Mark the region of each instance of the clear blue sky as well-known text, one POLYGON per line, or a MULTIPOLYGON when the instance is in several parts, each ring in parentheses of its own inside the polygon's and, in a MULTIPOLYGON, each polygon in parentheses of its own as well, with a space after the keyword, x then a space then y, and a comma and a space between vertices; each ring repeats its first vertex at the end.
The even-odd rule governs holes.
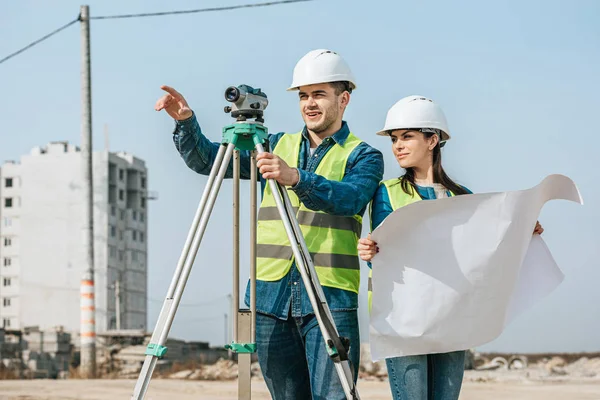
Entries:
MULTIPOLYGON (((152 110, 163 83, 173 86, 185 95, 210 139, 219 140, 222 126, 231 121, 222 111, 225 87, 245 83, 262 88, 270 98, 265 121, 271 132, 301 130, 302 124, 295 94, 286 92, 296 60, 313 48, 330 48, 344 55, 359 81, 345 118, 355 133, 383 151, 386 157, 385 179, 400 174, 386 139, 373 134, 382 126, 389 107, 401 97, 417 93, 437 100, 446 112, 454 139, 444 149, 445 165, 451 176, 476 192, 515 190, 531 187, 553 172, 567 175, 577 183, 587 205, 582 206, 557 200, 546 205, 540 217, 547 231, 543 235, 566 277, 561 287, 511 325, 502 336, 481 350, 524 351, 600 351, 600 259, 598 227, 600 222, 597 155, 600 78, 600 3, 595 1, 409 2, 387 1, 320 1, 247 10, 150 18, 91 21, 94 147, 102 149, 104 124, 108 125, 111 149, 129 151, 148 162, 150 189, 158 191, 160 199, 149 204, 149 329, 153 328, 206 179, 185 167, 171 143, 173 123, 167 115, 152 110)), ((80 144, 80 36, 78 24, 0 66, 0 131, 0 160, 16 159, 34 146, 58 139, 80 144)), ((231 184, 225 184, 222 191, 182 301, 207 305, 180 307, 172 332, 174 337, 224 343, 224 314, 228 309, 227 294, 231 292, 231 184)), ((24 1, 5 3, 0 14, 0 58, 10 53, 76 17, 81 2, 66 0, 59 2, 24 1)), ((90 1, 91 16, 173 10, 238 4, 242 1, 137 1, 90 1)), ((366 297, 362 295, 363 342, 368 339, 366 297)), ((242 254, 247 256, 247 229, 242 254)))

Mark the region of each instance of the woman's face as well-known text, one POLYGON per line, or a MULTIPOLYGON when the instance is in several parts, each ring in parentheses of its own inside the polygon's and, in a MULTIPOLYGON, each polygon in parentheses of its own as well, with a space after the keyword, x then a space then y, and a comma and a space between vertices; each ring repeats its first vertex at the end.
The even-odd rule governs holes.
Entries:
POLYGON ((427 168, 432 162, 432 152, 438 142, 437 134, 427 138, 422 132, 411 130, 395 130, 390 133, 393 153, 400 166, 405 169, 408 168, 427 168))

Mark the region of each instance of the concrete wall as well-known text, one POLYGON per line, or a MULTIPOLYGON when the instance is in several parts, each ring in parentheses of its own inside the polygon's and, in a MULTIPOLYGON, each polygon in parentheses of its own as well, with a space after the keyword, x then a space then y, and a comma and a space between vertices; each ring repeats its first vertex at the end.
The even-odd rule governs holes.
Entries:
POLYGON ((80 326, 79 295, 80 280, 85 269, 85 254, 81 245, 84 232, 83 219, 83 191, 80 153, 69 147, 58 144, 48 146, 47 153, 43 154, 36 150, 21 159, 22 200, 21 212, 20 253, 21 263, 20 286, 21 290, 20 327, 37 326, 45 330, 57 325, 63 325, 67 331, 78 331, 80 326))

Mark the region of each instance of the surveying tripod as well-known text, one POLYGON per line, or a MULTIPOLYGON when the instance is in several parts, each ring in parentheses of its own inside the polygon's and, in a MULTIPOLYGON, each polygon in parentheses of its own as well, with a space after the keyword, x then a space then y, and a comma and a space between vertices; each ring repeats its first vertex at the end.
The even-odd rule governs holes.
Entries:
MULTIPOLYGON (((251 356, 256 350, 256 263, 257 223, 257 164, 256 155, 265 152, 263 143, 268 140, 268 131, 264 125, 263 112, 268 104, 267 96, 260 90, 245 85, 227 87, 225 98, 233 105, 225 107, 225 112, 236 118, 236 122, 223 128, 222 141, 208 179, 171 283, 152 336, 145 353, 145 359, 132 396, 132 400, 142 400, 147 392, 157 361, 167 353, 165 344, 211 213, 230 162, 233 155, 233 206, 234 210, 233 271, 233 341, 225 347, 238 355, 238 399, 251 399, 251 356), (239 309, 239 215, 240 151, 251 151, 251 192, 250 201, 251 205, 250 290, 250 309, 239 309)), ((296 264, 304 283, 329 355, 335 366, 347 399, 356 400, 360 399, 355 386, 349 358, 349 340, 339 335, 317 276, 315 268, 286 190, 272 178, 267 182, 272 192, 292 249, 296 264)))

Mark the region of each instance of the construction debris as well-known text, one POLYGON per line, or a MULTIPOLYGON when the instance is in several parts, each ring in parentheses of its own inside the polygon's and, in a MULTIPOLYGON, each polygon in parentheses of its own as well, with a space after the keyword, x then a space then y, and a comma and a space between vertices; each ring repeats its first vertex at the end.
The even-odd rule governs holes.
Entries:
POLYGON ((504 369, 508 369, 508 362, 505 358, 501 357, 496 357, 489 362, 483 365, 476 368, 476 370, 484 371, 489 370, 504 369))
MULTIPOLYGON (((578 358, 573 354, 566 358, 561 356, 519 355, 509 356, 508 361, 503 357, 496 355, 488 361, 465 374, 465 379, 474 382, 484 382, 495 381, 499 382, 514 381, 524 382, 529 381, 587 381, 591 380, 600 382, 600 354, 592 357, 583 356, 578 358), (530 361, 533 357, 534 362, 530 361)), ((487 359, 482 356, 478 359, 487 359)))
POLYGON ((28 368, 29 372, 29 378, 48 378, 55 379, 62 373, 63 375, 68 373, 72 357, 73 347, 71 343, 71 334, 64 332, 63 327, 58 327, 53 330, 47 331, 43 331, 36 327, 24 330, 22 338, 22 357, 28 368))
POLYGON ((232 380, 238 378, 238 368, 237 363, 230 360, 225 360, 223 359, 218 361, 212 365, 202 365, 200 369, 196 370, 194 375, 194 379, 199 380, 232 380))
MULTIPOLYGON (((138 377, 145 358, 145 351, 152 335, 142 331, 126 330, 119 331, 109 331, 98 335, 98 351, 97 360, 102 376, 117 378, 134 379, 138 377)), ((207 342, 186 341, 174 339, 167 339, 165 346, 169 349, 163 359, 158 360, 156 369, 160 376, 168 376, 174 373, 178 374, 174 379, 188 379, 184 372, 189 369, 189 375, 193 374, 197 365, 214 364, 221 359, 227 358, 227 351, 223 348, 211 348, 207 342)))
MULTIPOLYGON (((563 381, 600 382, 600 353, 572 354, 520 354, 480 353, 468 350, 465 359, 465 380, 472 382, 508 382, 563 381)), ((69 374, 77 364, 77 352, 71 343, 71 336, 59 328, 43 331, 34 327, 19 331, 6 331, 0 328, 0 379, 27 378, 62 378, 75 377, 69 374)), ((165 357, 157 362, 156 373, 158 378, 190 380, 234 380, 239 376, 235 353, 230 354, 224 348, 212 348, 205 342, 188 342, 169 338, 166 345, 169 349, 165 357)), ((151 336, 143 331, 112 331, 98 334, 97 359, 100 376, 107 378, 137 379, 145 357, 144 353, 151 336)), ((359 378, 365 380, 387 380, 387 370, 385 361, 372 362, 368 343, 361 346, 361 363, 359 367, 359 378)), ((251 376, 255 379, 263 379, 256 353, 252 355, 251 376)))
POLYGON ((528 364, 528 358, 525 356, 519 355, 515 355, 510 357, 508 361, 508 368, 512 370, 519 370, 527 368, 528 364))
MULTIPOLYGON (((170 379, 204 380, 212 381, 221 380, 233 380, 238 378, 238 366, 235 361, 222 359, 211 365, 200 365, 194 369, 187 369, 169 374, 164 377, 170 379)), ((262 374, 257 361, 251 365, 251 376, 255 378, 262 379, 262 374)))
POLYGON ((6 331, 2 328, 0 328, 0 374, 3 379, 8 379, 19 378, 23 376, 23 372, 26 367, 22 359, 21 350, 21 332, 17 331, 6 331))
POLYGON ((564 368, 568 375, 575 377, 588 378, 600 378, 600 357, 590 358, 586 357, 582 357, 576 361, 565 366, 564 368))
POLYGON ((544 364, 544 368, 548 371, 548 373, 555 375, 566 375, 566 372, 564 368, 566 365, 566 361, 561 357, 557 356, 553 357, 548 361, 544 364))
MULTIPOLYGON (((466 352, 465 365, 465 380, 472 382, 500 382, 513 381, 517 382, 536 381, 561 381, 566 380, 587 381, 591 380, 600 382, 600 353, 554 355, 532 354, 525 355, 521 354, 480 353, 470 350, 466 352)), ((370 349, 368 344, 362 344, 361 349, 361 361, 358 378, 366 380, 385 380, 387 376, 387 369, 384 361, 373 363, 370 356, 370 349)))
MULTIPOLYGON (((72 336, 60 327, 48 330, 41 330, 37 327, 28 327, 21 330, 5 330, 0 328, 0 378, 41 378, 60 379, 77 377, 77 367, 79 363, 79 354, 72 342, 72 336)), ((97 369, 99 377, 114 378, 137 378, 145 358, 145 351, 151 335, 140 330, 121 330, 98 333, 97 345, 97 369)), ((193 365, 214 364, 219 360, 229 357, 225 348, 211 348, 207 342, 190 342, 174 339, 168 339, 166 345, 168 351, 165 357, 157 362, 156 370, 158 374, 170 373, 176 364, 179 372, 182 364, 189 363, 193 365)), ((209 369, 201 376, 210 379, 222 379, 238 372, 224 372, 227 368, 222 363, 216 366, 224 371, 215 371, 209 369)), ((177 377, 188 378, 181 372, 177 377)))
POLYGON ((63 331, 63 327, 59 326, 52 329, 43 331, 36 327, 28 327, 21 331, 0 329, 0 359, 5 370, 9 371, 15 378, 49 378, 53 379, 66 377, 70 368, 73 355, 73 347, 70 334, 63 331))

